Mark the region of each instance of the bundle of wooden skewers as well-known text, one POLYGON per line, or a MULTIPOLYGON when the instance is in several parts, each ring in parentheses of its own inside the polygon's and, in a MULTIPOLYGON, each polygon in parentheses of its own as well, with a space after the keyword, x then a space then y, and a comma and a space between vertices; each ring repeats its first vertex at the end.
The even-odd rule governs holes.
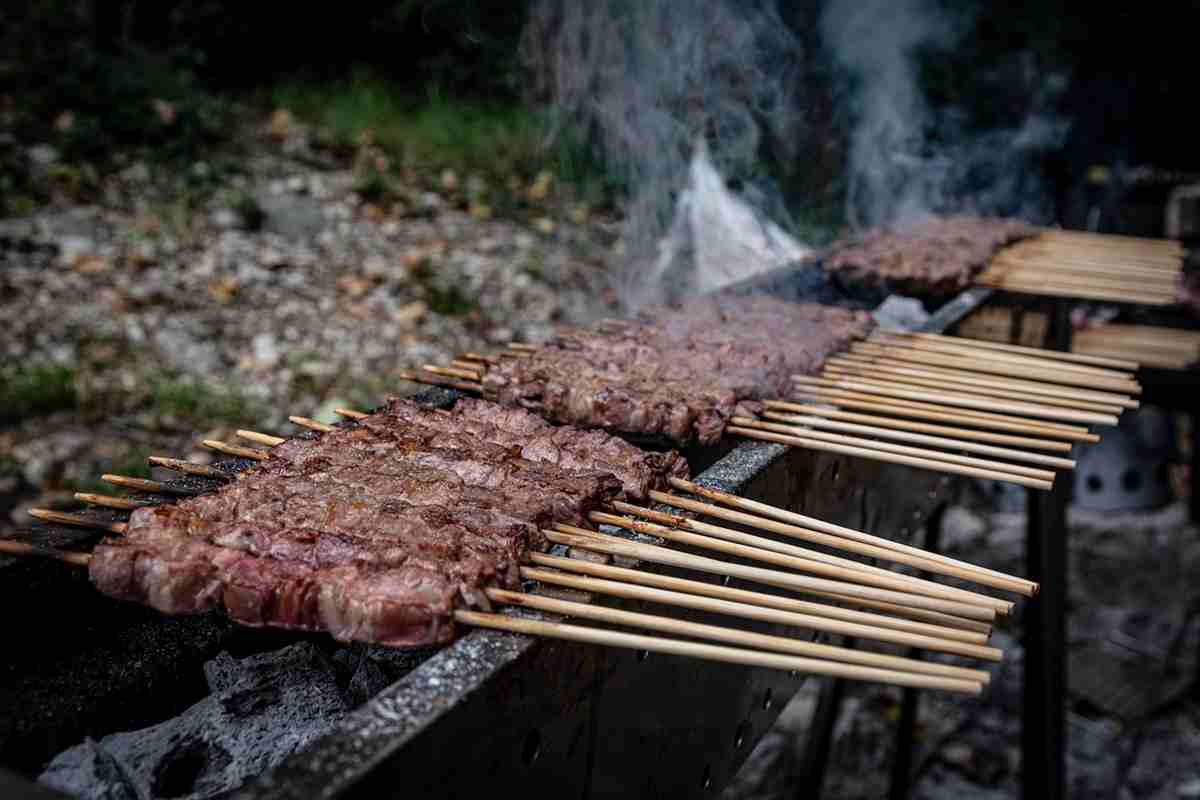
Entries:
POLYGON ((1185 251, 1177 241, 1052 230, 1005 248, 998 253, 976 280, 979 285, 1032 294, 1155 305, 1169 305, 1177 303, 1185 251))
MULTIPOLYGON (((649 492, 657 509, 618 500, 588 514, 589 522, 641 535, 638 540, 561 523, 543 531, 548 542, 568 548, 563 555, 531 551, 520 569, 521 578, 543 585, 703 612, 990 662, 1001 661, 1002 651, 986 645, 994 620, 1014 609, 1011 601, 854 560, 853 555, 1028 597, 1038 593, 1034 582, 673 477, 666 482, 672 491, 649 492), (762 592, 599 562, 596 556, 621 558, 782 589, 787 593, 762 592), (668 547, 667 542, 713 552, 739 561, 692 554, 668 547), (753 534, 719 524, 723 522, 762 532, 753 534), (821 546, 820 552, 796 543, 821 546)), ((990 679, 986 670, 814 642, 791 635, 768 634, 556 598, 530 591, 486 588, 487 603, 666 634, 668 638, 461 607, 452 612, 458 624, 580 642, 911 687, 978 694, 990 679)), ((197 494, 195 487, 107 474, 105 482, 157 498, 79 493, 77 499, 100 508, 130 511, 163 502, 162 496, 197 494)), ((216 479, 218 488, 239 480, 228 468, 153 456, 151 464, 189 476, 216 479)), ((122 537, 127 524, 82 514, 35 510, 32 515, 49 523, 95 528, 122 537)), ((0 552, 49 557, 89 567, 90 554, 54 550, 27 543, 0 541, 0 552)), ((205 439, 206 448, 253 463, 270 461, 271 450, 205 439)), ((239 438, 271 449, 287 441, 282 437, 240 430, 239 438)), ((299 416, 290 419, 306 429, 328 434, 334 427, 299 416)), ((338 413, 350 420, 362 420, 368 415, 342 408, 338 413)))
POLYGON ((1140 386, 1131 374, 1139 365, 1125 360, 920 333, 876 333, 865 341, 852 344, 850 353, 829 358, 820 377, 794 376, 797 402, 767 401, 762 420, 735 418, 731 433, 812 449, 824 450, 1044 489, 1052 487, 1056 469, 1071 470, 1076 464, 1069 456, 1073 443, 1099 441, 1087 425, 1116 425, 1123 410, 1139 407, 1140 386))

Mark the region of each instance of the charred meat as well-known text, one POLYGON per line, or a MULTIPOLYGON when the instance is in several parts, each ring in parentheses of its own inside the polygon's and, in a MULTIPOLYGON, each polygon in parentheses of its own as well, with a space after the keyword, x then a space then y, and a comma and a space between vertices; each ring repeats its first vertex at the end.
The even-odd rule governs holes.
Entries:
POLYGON ((97 547, 89 568, 93 582, 103 593, 175 614, 220 610, 240 624, 329 632, 337 638, 411 647, 443 644, 455 636, 452 610, 461 597, 476 603, 484 586, 519 587, 518 567, 530 550, 545 546, 539 528, 558 522, 582 524, 591 510, 618 495, 640 496, 672 475, 686 475, 686 465, 676 454, 645 454, 607 434, 554 428, 526 411, 465 400, 449 411, 438 411, 395 398, 386 407, 355 424, 313 437, 292 439, 271 449, 271 456, 218 490, 169 505, 134 510, 124 536, 108 538, 97 547))
POLYGON ((871 330, 871 319, 867 313, 816 304, 793 304, 762 296, 697 298, 674 308, 648 308, 634 320, 604 331, 567 330, 527 357, 507 359, 488 369, 483 379, 484 396, 508 406, 535 408, 552 420, 580 427, 664 436, 682 444, 694 440, 706 445, 716 442, 740 403, 786 396, 791 374, 814 374, 828 356, 871 330))
POLYGON ((888 284, 898 289, 920 293, 936 292, 947 293, 962 290, 984 269, 1000 249, 1019 240, 1036 235, 1040 230, 1019 220, 994 217, 952 216, 934 218, 901 228, 882 228, 869 230, 855 240, 835 245, 824 259, 824 268, 850 282, 873 286, 888 284))

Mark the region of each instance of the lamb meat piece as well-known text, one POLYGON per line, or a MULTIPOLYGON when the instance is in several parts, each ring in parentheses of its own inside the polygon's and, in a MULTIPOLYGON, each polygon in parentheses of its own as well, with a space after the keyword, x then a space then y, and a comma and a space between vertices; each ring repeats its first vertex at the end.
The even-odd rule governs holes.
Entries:
POLYGON ((624 494, 631 500, 645 500, 650 490, 663 488, 668 477, 688 478, 689 473, 686 461, 675 451, 658 453, 646 452, 618 438, 597 430, 582 430, 567 426, 556 426, 523 409, 506 407, 473 399, 460 399, 451 410, 435 414, 414 410, 411 403, 393 398, 379 414, 399 421, 411 431, 423 429, 454 434, 464 434, 484 442, 509 448, 518 447, 522 457, 532 461, 549 463, 576 470, 598 469, 612 473, 621 481, 624 494))
POLYGON ((1015 219, 961 215, 948 217, 936 217, 898 229, 882 228, 869 230, 852 241, 836 244, 824 258, 824 268, 855 282, 870 285, 890 283, 903 290, 919 293, 958 291, 966 287, 1002 247, 1037 234, 1039 229, 1015 219))
MULTIPOLYGON (((411 408, 393 417, 381 412, 351 427, 310 438, 291 440, 272 449, 270 458, 248 469, 215 492, 185 499, 176 504, 134 510, 124 536, 102 541, 90 564, 91 579, 103 593, 175 614, 220 610, 243 625, 327 631, 339 639, 377 642, 397 647, 442 644, 454 636, 453 608, 459 597, 476 598, 486 585, 519 586, 519 567, 531 549, 545 547, 539 527, 556 521, 585 522, 588 512, 617 495, 622 484, 611 474, 581 462, 574 468, 523 458, 518 447, 480 441, 469 433, 438 430, 420 423, 404 426, 401 415, 416 419, 411 408)), ((428 419, 444 415, 422 409, 428 419)))
POLYGON ((790 391, 791 375, 816 373, 827 357, 871 330, 872 321, 867 313, 816 304, 794 304, 763 296, 718 295, 690 300, 678 307, 645 309, 636 319, 602 333, 568 328, 528 357, 503 360, 486 371, 483 380, 484 396, 503 405, 537 407, 547 418, 577 426, 663 436, 682 443, 694 440, 707 445, 717 441, 740 402, 785 397, 790 391))

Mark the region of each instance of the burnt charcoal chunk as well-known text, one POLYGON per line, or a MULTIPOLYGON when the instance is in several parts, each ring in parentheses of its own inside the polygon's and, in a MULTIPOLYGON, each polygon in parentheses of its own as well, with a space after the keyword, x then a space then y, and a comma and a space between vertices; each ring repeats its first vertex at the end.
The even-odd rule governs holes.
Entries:
MULTIPOLYGON (((549 419, 575 426, 666 437, 677 442, 716 443, 740 401, 781 398, 790 394, 791 375, 816 373, 827 358, 871 330, 872 321, 867 313, 810 303, 795 304, 760 295, 720 296, 691 299, 677 307, 647 308, 634 320, 601 332, 568 329, 527 357, 506 359, 488 369, 483 379, 484 396, 503 405, 518 407, 531 404, 549 419)), ((639 485, 623 474, 627 492, 639 485)))
POLYGON ((330 730, 352 708, 338 682, 334 666, 309 643, 299 643, 283 649, 238 660, 224 653, 204 668, 214 693, 174 718, 142 730, 111 734, 96 742, 89 741, 56 755, 38 780, 47 786, 87 800, 124 800, 128 798, 209 798, 228 792, 272 768, 293 752, 330 730))

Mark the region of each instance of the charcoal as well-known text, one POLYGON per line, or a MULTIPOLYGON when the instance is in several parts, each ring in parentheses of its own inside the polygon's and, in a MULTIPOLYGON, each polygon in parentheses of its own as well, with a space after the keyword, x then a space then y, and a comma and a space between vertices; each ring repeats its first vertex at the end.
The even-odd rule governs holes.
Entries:
POLYGON ((174 718, 145 729, 108 735, 96 742, 89 740, 56 756, 38 779, 47 786, 87 800, 124 800, 128 798, 210 798, 234 789, 282 761, 285 757, 329 730, 353 705, 341 687, 333 664, 311 643, 298 643, 274 652, 238 659, 224 653, 205 665, 205 674, 213 693, 174 718))

